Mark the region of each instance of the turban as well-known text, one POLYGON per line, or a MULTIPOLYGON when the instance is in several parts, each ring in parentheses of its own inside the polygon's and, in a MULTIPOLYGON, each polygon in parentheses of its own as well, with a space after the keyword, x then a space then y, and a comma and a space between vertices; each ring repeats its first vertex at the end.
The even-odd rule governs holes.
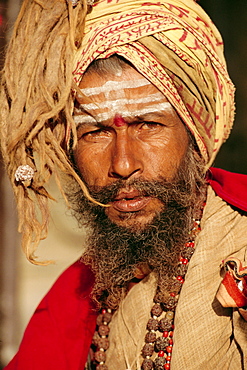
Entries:
POLYGON ((142 0, 100 0, 94 4, 91 12, 86 16, 84 36, 81 46, 75 56, 74 80, 78 85, 86 69, 93 60, 100 58, 107 58, 114 54, 118 54, 128 60, 133 66, 162 92, 173 106, 194 137, 202 157, 203 157, 208 168, 212 164, 221 145, 228 137, 233 123, 234 113, 234 87, 227 73, 223 51, 223 42, 217 29, 201 7, 194 0, 175 0, 161 1, 153 0, 146 2, 142 0))

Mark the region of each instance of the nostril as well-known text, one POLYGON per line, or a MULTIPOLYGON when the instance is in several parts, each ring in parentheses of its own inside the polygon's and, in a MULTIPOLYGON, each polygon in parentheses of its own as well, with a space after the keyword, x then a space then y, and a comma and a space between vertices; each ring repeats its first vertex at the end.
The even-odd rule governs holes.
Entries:
POLYGON ((139 169, 137 169, 132 172, 128 173, 128 175, 123 175, 119 173, 115 172, 110 172, 109 175, 111 177, 113 177, 117 179, 127 180, 128 178, 136 176, 134 175, 141 172, 141 170, 139 169))

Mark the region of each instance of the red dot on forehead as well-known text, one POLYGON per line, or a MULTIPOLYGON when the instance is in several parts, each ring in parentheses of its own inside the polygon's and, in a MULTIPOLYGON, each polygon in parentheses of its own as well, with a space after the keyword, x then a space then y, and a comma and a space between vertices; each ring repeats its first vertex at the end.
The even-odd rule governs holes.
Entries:
POLYGON ((113 124, 114 123, 116 127, 121 127, 125 125, 126 123, 126 122, 122 116, 118 114, 116 114, 114 118, 113 124))

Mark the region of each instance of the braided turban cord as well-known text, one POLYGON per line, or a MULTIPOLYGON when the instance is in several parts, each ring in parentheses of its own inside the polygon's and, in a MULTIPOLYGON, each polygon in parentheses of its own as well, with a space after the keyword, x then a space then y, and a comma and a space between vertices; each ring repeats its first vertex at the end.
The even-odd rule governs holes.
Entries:
POLYGON ((67 157, 67 147, 72 136, 76 140, 76 128, 72 116, 73 96, 71 92, 80 82, 82 75, 93 60, 119 54, 128 60, 167 97, 195 138, 201 154, 205 161, 207 168, 211 165, 221 145, 227 138, 233 123, 234 109, 234 89, 226 70, 221 37, 209 18, 194 0, 143 1, 121 0, 98 0, 85 18, 87 7, 81 0, 76 7, 71 6, 73 2, 64 0, 24 0, 22 8, 7 53, 2 78, 2 87, 1 130, 3 155, 16 196, 20 221, 20 230, 23 234, 23 247, 29 259, 35 263, 34 251, 40 239, 46 236, 49 215, 48 204, 49 195, 46 188, 50 175, 54 174, 61 192, 63 192, 60 180, 61 171, 76 178, 85 193, 89 197, 85 186, 72 168, 67 157), (36 172, 29 188, 16 183, 14 177, 17 166, 29 164, 36 172))

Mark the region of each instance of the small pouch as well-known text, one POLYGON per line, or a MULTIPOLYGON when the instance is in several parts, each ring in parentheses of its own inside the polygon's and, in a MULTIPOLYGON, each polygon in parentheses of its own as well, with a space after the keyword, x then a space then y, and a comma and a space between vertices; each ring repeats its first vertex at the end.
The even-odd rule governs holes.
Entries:
POLYGON ((216 295, 216 297, 223 307, 243 308, 247 307, 247 266, 243 267, 241 261, 236 258, 230 257, 222 262, 222 267, 224 270, 224 276, 216 295))

